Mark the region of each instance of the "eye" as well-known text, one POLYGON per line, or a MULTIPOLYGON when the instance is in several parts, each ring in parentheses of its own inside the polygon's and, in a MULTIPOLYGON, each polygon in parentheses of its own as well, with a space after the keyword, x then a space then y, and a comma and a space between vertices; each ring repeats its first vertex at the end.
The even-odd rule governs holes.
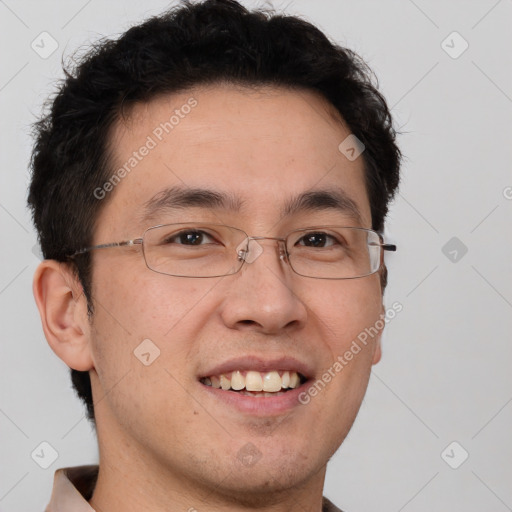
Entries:
POLYGON ((194 246, 203 245, 209 241, 215 243, 215 240, 207 233, 203 231, 197 230, 186 230, 188 231, 183 231, 173 234, 167 236, 164 241, 165 244, 172 244, 174 243, 182 245, 189 245, 194 246))
POLYGON ((329 247, 339 243, 334 237, 326 233, 322 232, 312 232, 306 234, 297 241, 297 245, 302 245, 308 247, 320 248, 329 247))

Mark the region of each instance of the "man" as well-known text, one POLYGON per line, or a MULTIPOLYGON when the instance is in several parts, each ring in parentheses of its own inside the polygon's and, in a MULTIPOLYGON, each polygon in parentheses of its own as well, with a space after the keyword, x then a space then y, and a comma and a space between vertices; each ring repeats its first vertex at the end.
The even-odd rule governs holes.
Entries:
POLYGON ((72 382, 97 430, 100 465, 57 470, 49 511, 274 510, 338 511, 322 494, 326 465, 347 435, 364 396, 372 365, 380 360, 386 277, 383 255, 388 246, 381 237, 388 205, 398 185, 400 156, 386 103, 372 84, 370 72, 355 54, 330 43, 319 30, 297 18, 250 12, 233 0, 209 0, 183 5, 127 31, 119 40, 99 43, 69 75, 38 127, 29 200, 45 258, 35 273, 34 292, 46 337, 53 350, 71 369, 72 382))

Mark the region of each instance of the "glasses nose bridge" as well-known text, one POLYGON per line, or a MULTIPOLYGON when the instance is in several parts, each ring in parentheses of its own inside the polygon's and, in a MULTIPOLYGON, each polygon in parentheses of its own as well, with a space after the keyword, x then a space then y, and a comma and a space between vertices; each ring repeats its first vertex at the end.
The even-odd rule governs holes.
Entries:
POLYGON ((262 253, 263 249, 262 245, 258 244, 257 241, 262 240, 273 240, 278 243, 279 251, 279 260, 289 263, 288 259, 288 255, 286 245, 287 239, 280 237, 256 236, 248 236, 246 240, 247 244, 248 250, 244 252, 243 258, 245 262, 250 263, 254 262, 262 253), (255 241, 258 248, 251 250, 251 241, 255 241))

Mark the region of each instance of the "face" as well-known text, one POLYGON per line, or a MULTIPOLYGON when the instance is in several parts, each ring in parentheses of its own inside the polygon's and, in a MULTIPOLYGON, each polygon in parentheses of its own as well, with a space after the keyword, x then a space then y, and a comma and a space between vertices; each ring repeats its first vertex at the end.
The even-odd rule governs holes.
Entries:
MULTIPOLYGON (((147 269, 140 245, 92 251, 94 308, 89 347, 94 365, 91 373, 101 457, 144 468, 155 479, 182 481, 182 485, 235 497, 271 493, 323 479, 326 463, 349 431, 366 389, 371 366, 380 358, 379 336, 372 339, 340 369, 336 364, 361 332, 378 322, 382 310, 382 296, 378 273, 363 278, 344 280, 313 279, 296 275, 279 256, 278 246, 274 240, 261 240, 262 253, 232 276, 199 279, 168 276, 147 269), (309 380, 296 389, 269 396, 251 396, 206 385, 222 375, 239 371, 246 379, 276 370, 281 378, 285 371, 298 372, 309 380), (331 368, 331 379, 305 400, 305 392, 331 368), (146 366, 135 354, 146 353, 146 366)), ((370 207, 364 181, 362 157, 350 162, 337 148, 350 133, 325 102, 313 93, 272 88, 251 90, 222 85, 161 97, 137 107, 115 127, 111 140, 114 170, 128 163, 129 171, 108 193, 96 226, 94 244, 138 238, 149 226, 179 222, 212 222, 240 228, 250 235, 282 237, 296 228, 332 224, 371 228, 370 207), (301 194, 324 189, 345 195, 358 210, 337 208, 327 203, 285 214, 284 205, 301 194), (226 204, 166 203, 164 190, 205 188, 233 199, 226 204), (161 125, 173 117, 172 127, 161 125)))

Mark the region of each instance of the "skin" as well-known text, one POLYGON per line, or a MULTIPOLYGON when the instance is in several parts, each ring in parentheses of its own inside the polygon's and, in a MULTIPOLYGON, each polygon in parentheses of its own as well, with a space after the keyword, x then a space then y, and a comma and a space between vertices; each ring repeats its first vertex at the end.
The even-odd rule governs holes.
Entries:
MULTIPOLYGON (((290 355, 311 365, 316 379, 346 351, 360 332, 375 324, 383 310, 379 273, 353 280, 317 280, 296 275, 279 259, 275 241, 262 241, 265 250, 254 263, 246 264, 238 274, 222 278, 194 279, 165 276, 147 269, 139 246, 93 251, 92 287, 94 314, 89 320, 82 288, 66 265, 44 260, 35 274, 34 292, 49 345, 68 366, 91 374, 100 456, 100 473, 91 504, 97 511, 202 510, 242 511, 257 508, 276 512, 298 508, 319 512, 327 462, 341 444, 354 420, 367 387, 371 366, 381 358, 379 334, 307 405, 299 405, 285 413, 266 417, 247 414, 213 400, 202 388, 197 375, 228 359, 249 354, 264 358, 290 355), (148 337, 160 350, 160 357, 146 367, 132 353, 148 337), (236 454, 251 442, 261 455, 255 464, 245 467, 236 454)), ((281 205, 292 195, 319 188, 342 189, 360 208, 362 227, 371 228, 370 205, 365 187, 362 157, 350 162, 337 148, 350 132, 328 104, 315 93, 274 88, 252 90, 226 85, 218 85, 160 97, 136 106, 111 134, 114 170, 121 166, 155 129, 193 96, 199 103, 110 193, 95 225, 94 244, 137 238, 151 225, 176 221, 175 213, 163 212, 149 224, 140 221, 144 203, 164 188, 176 185, 200 186, 234 194, 245 202, 240 213, 190 208, 178 214, 188 220, 206 219, 238 227, 251 235, 282 236, 294 228, 337 221, 354 226, 354 219, 332 211, 306 212, 289 219, 281 217, 281 205)))

